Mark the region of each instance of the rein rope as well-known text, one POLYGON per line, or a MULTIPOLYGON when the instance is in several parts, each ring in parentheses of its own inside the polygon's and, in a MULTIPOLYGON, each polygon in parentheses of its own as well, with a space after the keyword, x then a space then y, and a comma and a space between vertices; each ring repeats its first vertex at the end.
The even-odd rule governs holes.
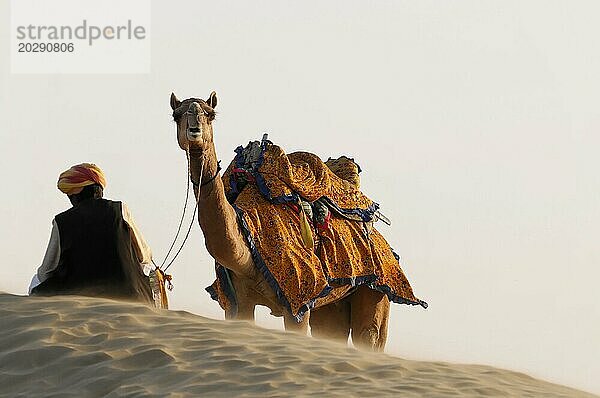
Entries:
MULTIPOLYGON (((192 180, 191 175, 191 164, 189 151, 186 147, 186 155, 188 166, 188 178, 186 194, 186 201, 183 212, 181 221, 178 230, 171 246, 173 247, 178 237, 181 230, 181 227, 185 213, 185 209, 187 205, 189 194, 189 182, 191 181, 194 186, 197 190, 197 194, 196 201, 192 217, 186 234, 180 246, 174 256, 166 267, 162 268, 167 258, 166 256, 160 268, 164 273, 172 265, 180 253, 186 243, 194 223, 196 213, 198 208, 201 192, 200 188, 207 183, 196 185, 192 180)), ((202 159, 200 171, 200 181, 202 177, 204 166, 204 160, 202 159)), ((217 173, 207 182, 211 182, 218 175, 219 169, 217 173)), ((204 153, 202 156, 204 158, 204 153)))
MULTIPOLYGON (((195 219, 196 213, 198 209, 201 191, 201 187, 205 186, 215 180, 221 169, 219 160, 217 166, 217 170, 214 176, 203 183, 198 184, 193 181, 191 175, 191 163, 189 149, 186 147, 187 168, 188 170, 186 190, 186 197, 181 217, 176 234, 165 257, 159 267, 152 259, 152 263, 156 269, 150 272, 150 284, 155 295, 155 304, 159 308, 168 309, 168 298, 165 290, 165 286, 169 290, 173 290, 172 276, 165 273, 174 262, 181 252, 190 234, 195 219), (189 199, 189 187, 191 181, 197 191, 196 201, 192 217, 189 226, 181 244, 171 260, 164 266, 181 232, 189 199)), ((204 169, 204 154, 203 152, 200 170, 200 181, 201 181, 204 169)))
POLYGON ((217 163, 217 169, 214 175, 208 180, 203 183, 200 184, 192 180, 190 172, 189 178, 193 185, 196 189, 200 189, 198 188, 209 184, 210 183, 218 176, 220 171, 221 171, 221 164, 220 166, 221 161, 219 160, 217 163))
MULTIPOLYGON (((177 239, 179 236, 184 219, 186 211, 188 201, 189 197, 189 180, 186 176, 187 185, 186 183, 186 193, 184 205, 181 218, 178 227, 176 234, 169 248, 167 253, 160 266, 158 266, 153 262, 156 268, 162 269, 166 262, 175 244, 177 239)), ((187 168, 188 172, 188 176, 191 176, 190 163, 190 157, 189 152, 190 151, 186 150, 187 168)))

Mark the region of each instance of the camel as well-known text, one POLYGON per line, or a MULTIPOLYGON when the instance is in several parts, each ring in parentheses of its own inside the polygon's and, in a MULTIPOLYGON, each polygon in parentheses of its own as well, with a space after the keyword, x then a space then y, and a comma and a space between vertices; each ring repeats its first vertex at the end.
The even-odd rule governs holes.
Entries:
MULTIPOLYGON (((214 144, 213 122, 217 103, 217 94, 213 91, 207 100, 191 98, 181 101, 172 93, 170 103, 177 128, 177 139, 179 146, 189 157, 189 172, 198 206, 198 221, 203 233, 206 247, 210 255, 220 264, 231 271, 231 280, 239 300, 236 319, 253 321, 255 305, 267 306, 275 316, 283 316, 286 330, 307 334, 310 316, 308 312, 300 322, 282 305, 253 261, 251 252, 239 228, 236 213, 226 198, 214 144)), ((315 317, 311 323, 314 336, 342 339, 344 334, 346 339, 351 328, 353 343, 359 348, 382 351, 387 335, 387 321, 389 314, 389 302, 384 294, 363 286, 359 287, 349 296, 350 286, 333 288, 330 294, 315 301, 314 310, 315 317)))

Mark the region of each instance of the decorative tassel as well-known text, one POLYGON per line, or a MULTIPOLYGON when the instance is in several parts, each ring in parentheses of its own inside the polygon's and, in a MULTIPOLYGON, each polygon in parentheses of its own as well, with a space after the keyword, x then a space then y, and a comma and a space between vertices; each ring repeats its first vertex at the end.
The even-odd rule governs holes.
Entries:
POLYGON ((302 238, 305 246, 310 250, 314 250, 314 242, 311 228, 305 213, 304 208, 301 203, 299 207, 300 209, 300 226, 302 238))
POLYGON ((168 299, 166 289, 172 290, 172 276, 164 273, 161 269, 156 268, 150 272, 150 284, 152 289, 155 302, 155 307, 162 309, 168 309, 168 299))

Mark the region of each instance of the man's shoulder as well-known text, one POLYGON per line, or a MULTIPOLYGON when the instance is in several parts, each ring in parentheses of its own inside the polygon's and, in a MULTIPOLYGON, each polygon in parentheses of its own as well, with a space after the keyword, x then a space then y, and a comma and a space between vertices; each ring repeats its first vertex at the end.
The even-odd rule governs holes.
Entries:
POLYGON ((71 213, 73 210, 73 208, 70 208, 62 212, 57 214, 54 219, 59 219, 64 217, 71 213))
POLYGON ((90 211, 95 207, 106 208, 111 208, 115 210, 115 213, 121 213, 122 209, 125 205, 121 201, 117 201, 108 199, 101 198, 99 199, 93 199, 89 201, 83 202, 76 206, 70 208, 60 213, 55 216, 55 220, 57 220, 74 215, 83 211, 84 213, 90 211))
POLYGON ((124 205, 122 201, 118 201, 109 199, 101 198, 102 199, 98 199, 98 200, 103 202, 108 205, 112 206, 116 206, 120 207, 124 205))
POLYGON ((98 201, 98 205, 105 208, 110 208, 115 214, 116 215, 121 215, 122 217, 123 208, 125 205, 120 201, 102 198, 97 200, 98 201))

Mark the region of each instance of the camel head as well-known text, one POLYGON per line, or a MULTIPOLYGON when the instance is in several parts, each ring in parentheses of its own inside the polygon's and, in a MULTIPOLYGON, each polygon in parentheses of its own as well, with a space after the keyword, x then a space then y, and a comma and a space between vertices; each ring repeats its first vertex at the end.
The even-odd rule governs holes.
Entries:
POLYGON ((170 104, 173 111, 173 118, 177 125, 177 140, 180 147, 185 150, 204 150, 207 144, 212 143, 213 139, 212 122, 215 116, 215 108, 217 104, 217 94, 213 91, 207 100, 195 98, 191 98, 181 101, 172 93, 170 99, 170 104))

